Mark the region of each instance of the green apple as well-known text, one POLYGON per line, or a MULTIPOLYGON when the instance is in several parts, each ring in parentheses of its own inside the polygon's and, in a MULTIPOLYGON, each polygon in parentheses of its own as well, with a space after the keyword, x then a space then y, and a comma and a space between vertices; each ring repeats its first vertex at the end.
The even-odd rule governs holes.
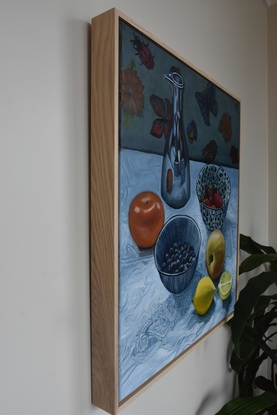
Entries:
POLYGON ((215 229, 210 235, 207 242, 206 249, 205 260, 206 258, 206 265, 207 271, 210 277, 210 278, 214 279, 219 278, 221 274, 224 266, 225 258, 225 241, 223 233, 219 229, 215 229))

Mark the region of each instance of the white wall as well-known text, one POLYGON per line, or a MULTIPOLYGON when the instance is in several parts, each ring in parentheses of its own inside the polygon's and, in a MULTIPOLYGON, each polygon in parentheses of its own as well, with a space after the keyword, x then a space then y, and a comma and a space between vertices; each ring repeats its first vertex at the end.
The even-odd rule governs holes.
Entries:
MULTIPOLYGON (((0 414, 8 415, 100 415, 105 413, 90 404, 89 260, 88 181, 88 69, 89 55, 88 40, 90 18, 115 6, 240 98, 242 102, 240 220, 241 231, 267 243, 268 236, 267 117, 267 53, 266 46, 267 12, 262 0, 100 0, 8 0, 0 0, 0 49, 1 53, 0 76, 0 184, 0 408, 0 414)), ((233 376, 227 371, 229 335, 227 327, 222 327, 191 352, 181 362, 122 411, 124 415, 154 414, 167 415, 213 415, 233 393, 233 376)))
POLYGON ((277 119, 276 115, 277 103, 277 4, 275 6, 269 9, 268 18, 268 45, 269 47, 268 52, 269 56, 268 63, 269 61, 268 70, 268 98, 269 127, 268 131, 269 135, 269 243, 276 248, 277 246, 277 222, 276 218, 277 206, 277 188, 276 184, 277 172, 277 165, 276 161, 277 149, 277 119))

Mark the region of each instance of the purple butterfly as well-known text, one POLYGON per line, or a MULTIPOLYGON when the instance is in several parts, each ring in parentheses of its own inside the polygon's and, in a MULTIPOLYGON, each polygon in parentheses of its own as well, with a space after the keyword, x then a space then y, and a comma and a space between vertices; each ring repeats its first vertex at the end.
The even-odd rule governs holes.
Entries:
POLYGON ((210 112, 215 116, 217 116, 218 110, 218 104, 215 97, 216 97, 216 90, 214 85, 210 82, 208 82, 206 89, 202 92, 196 92, 195 94, 204 122, 207 126, 210 126, 210 112))

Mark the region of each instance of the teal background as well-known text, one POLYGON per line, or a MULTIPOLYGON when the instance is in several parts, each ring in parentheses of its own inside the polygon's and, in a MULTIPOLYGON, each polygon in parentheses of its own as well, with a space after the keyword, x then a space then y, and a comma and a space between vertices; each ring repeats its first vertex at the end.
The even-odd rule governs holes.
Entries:
POLYGON ((150 102, 150 97, 153 93, 162 99, 168 98, 171 102, 171 91, 167 83, 163 78, 163 74, 170 71, 172 66, 179 68, 185 84, 184 91, 183 119, 185 132, 189 123, 194 120, 197 126, 198 135, 197 140, 190 143, 186 134, 190 159, 205 162, 201 152, 212 139, 216 141, 218 149, 213 163, 231 167, 238 168, 238 163, 233 164, 229 154, 232 145, 239 149, 240 143, 240 102, 216 85, 216 99, 218 103, 218 112, 216 117, 210 113, 210 126, 205 125, 198 103, 195 97, 195 92, 201 92, 206 89, 209 80, 165 49, 121 19, 120 24, 120 72, 134 62, 136 72, 144 87, 144 107, 141 116, 133 116, 127 128, 123 122, 123 112, 120 104, 120 120, 119 127, 120 147, 159 154, 163 154, 165 137, 157 138, 150 134, 153 121, 158 118, 150 102), (133 46, 134 32, 146 44, 154 57, 154 67, 151 71, 142 63, 133 46), (225 111, 231 116, 232 124, 232 138, 227 144, 219 130, 219 124, 221 117, 225 111))

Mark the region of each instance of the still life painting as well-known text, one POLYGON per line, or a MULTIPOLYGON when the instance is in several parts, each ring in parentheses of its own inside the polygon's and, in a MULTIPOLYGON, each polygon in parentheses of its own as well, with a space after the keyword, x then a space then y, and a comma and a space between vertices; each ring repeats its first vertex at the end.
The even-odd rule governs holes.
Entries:
POLYGON ((239 159, 240 131, 240 102, 223 89, 124 20, 120 20, 119 27, 119 249, 119 400, 124 399, 190 348, 232 314, 236 297, 238 221, 239 159))
POLYGON ((116 9, 112 9, 92 19, 91 53, 91 156, 90 161, 91 217, 91 287, 92 403, 113 414, 181 359, 195 346, 232 317, 237 296, 240 124, 240 101, 212 79, 194 67, 175 52, 116 9))

